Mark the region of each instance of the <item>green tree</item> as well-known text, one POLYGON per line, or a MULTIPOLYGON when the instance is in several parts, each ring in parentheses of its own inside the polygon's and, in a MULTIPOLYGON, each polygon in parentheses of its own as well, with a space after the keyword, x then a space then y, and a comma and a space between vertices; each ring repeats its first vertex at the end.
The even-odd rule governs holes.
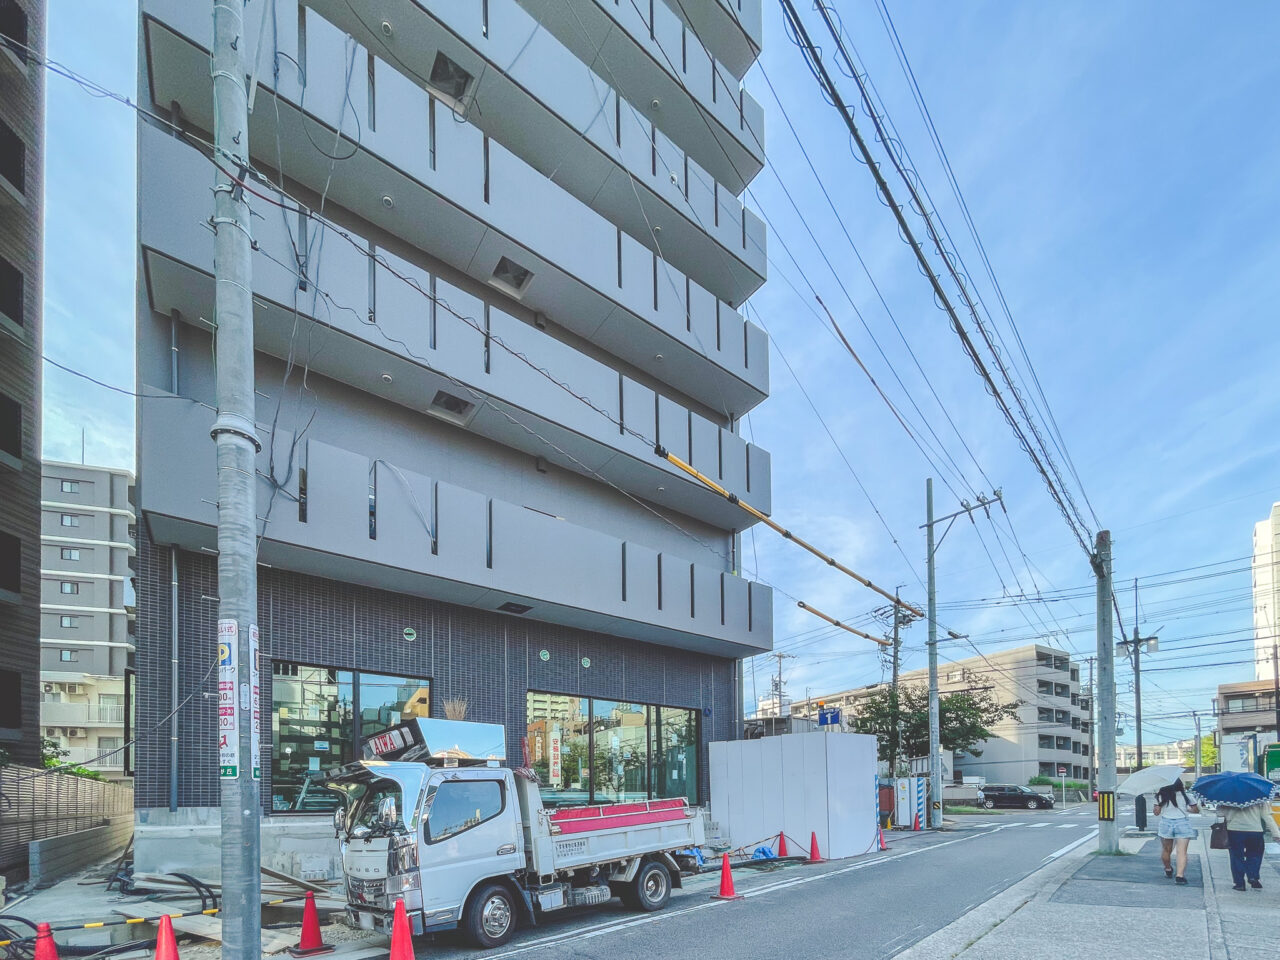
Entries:
POLYGON ((101 780, 105 779, 101 773, 82 766, 65 764, 65 758, 69 756, 69 751, 61 746, 58 741, 47 737, 41 737, 41 765, 47 769, 57 769, 62 773, 88 779, 101 780))
MULTIPOLYGON (((1219 761, 1218 749, 1211 737, 1202 737, 1200 744, 1200 754, 1201 766, 1203 770, 1213 770, 1217 769, 1219 761)), ((1183 759, 1183 764, 1189 766, 1195 766, 1194 748, 1185 752, 1183 759)))
MULTIPOLYGON (((897 695, 899 723, 895 731, 893 720, 894 691, 889 686, 860 701, 855 710, 853 721, 855 731, 877 736, 879 759, 888 760, 892 754, 901 757, 928 756, 929 737, 928 687, 924 684, 900 685, 897 695)), ((965 684, 963 689, 941 695, 939 701, 940 732, 943 749, 981 755, 978 745, 992 736, 991 727, 1005 720, 1018 720, 1017 711, 1024 701, 1001 702, 982 678, 966 671, 963 677, 965 684)))

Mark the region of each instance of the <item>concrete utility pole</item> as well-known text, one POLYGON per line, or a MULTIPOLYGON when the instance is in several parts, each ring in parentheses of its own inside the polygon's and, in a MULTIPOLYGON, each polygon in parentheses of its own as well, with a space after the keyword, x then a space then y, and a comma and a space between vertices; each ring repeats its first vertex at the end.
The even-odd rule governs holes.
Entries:
POLYGON ((1280 643, 1273 642, 1273 654, 1272 658, 1273 670, 1273 703, 1275 711, 1275 720, 1278 740, 1280 740, 1280 643))
POLYGON ((926 480, 927 599, 928 635, 927 639, 929 692, 928 701, 929 713, 930 746, 929 761, 931 809, 929 815, 929 827, 939 829, 942 825, 942 812, 941 808, 942 786, 940 726, 940 699, 938 679, 937 628, 936 615, 936 581, 933 494, 932 478, 926 480))
MULTIPOLYGON (((1098 788, 1100 796, 1114 793, 1116 786, 1116 692, 1114 674, 1114 645, 1112 635, 1112 569, 1110 531, 1102 530, 1096 535, 1095 552, 1091 561, 1097 580, 1096 609, 1097 684, 1094 694, 1098 718, 1098 748, 1100 755, 1098 766, 1098 788)), ((1112 820, 1101 820, 1102 807, 1100 803, 1098 847, 1099 853, 1114 854, 1119 852, 1118 829, 1112 806, 1112 820)))
POLYGON ((777 659, 777 673, 773 685, 775 688, 775 695, 777 707, 777 716, 780 720, 783 716, 783 689, 782 664, 784 659, 795 659, 794 655, 780 652, 775 652, 767 655, 777 659))
MULTIPOLYGON (((929 826, 935 830, 942 827, 942 771, 940 727, 940 699, 938 675, 936 600, 936 551, 954 522, 959 516, 971 516, 974 511, 982 509, 990 516, 989 509, 992 504, 999 503, 1003 510, 1002 493, 997 488, 990 499, 979 493, 976 505, 961 500, 962 509, 946 516, 935 519, 933 509, 933 491, 932 478, 926 478, 926 517, 927 571, 927 594, 929 694, 930 750, 929 763, 931 796, 929 826), (935 543, 934 527, 945 520, 949 523, 935 543)), ((950 636, 956 640, 961 636, 951 631, 950 636)))
POLYGON ((898 753, 900 742, 900 705, 899 686, 901 639, 900 630, 905 613, 898 602, 899 598, 898 591, 895 589, 895 603, 890 613, 893 619, 892 676, 891 694, 892 700, 891 717, 893 728, 890 740, 889 777, 896 777, 898 753))
POLYGON ((216 122, 214 156, 220 168, 214 189, 216 390, 217 416, 211 433, 216 445, 218 514, 219 676, 222 926, 223 956, 227 960, 258 960, 261 955, 259 692, 257 653, 256 481, 254 460, 261 447, 255 432, 255 413, 250 214, 243 191, 224 170, 242 177, 249 158, 243 0, 215 0, 213 6, 212 83, 216 122))
POLYGON ((1201 728, 1200 719, 1197 712, 1193 710, 1193 719, 1196 731, 1194 741, 1194 749, 1195 775, 1197 780, 1202 776, 1202 758, 1201 753, 1202 749, 1201 728))

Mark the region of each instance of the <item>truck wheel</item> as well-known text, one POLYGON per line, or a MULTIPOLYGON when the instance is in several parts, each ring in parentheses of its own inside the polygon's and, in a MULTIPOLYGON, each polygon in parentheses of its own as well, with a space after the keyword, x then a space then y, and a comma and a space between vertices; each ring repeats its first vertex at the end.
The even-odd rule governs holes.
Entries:
POLYGON ((670 898, 671 888, 670 874, 664 864, 654 861, 648 861, 642 865, 633 882, 631 896, 627 898, 634 907, 642 911, 651 912, 659 910, 666 906, 670 898))
POLYGON ((471 898, 464 916, 462 925, 467 936, 476 945, 486 948, 498 947, 508 942, 514 934, 516 923, 516 913, 512 895, 506 887, 499 884, 490 884, 483 887, 471 898))

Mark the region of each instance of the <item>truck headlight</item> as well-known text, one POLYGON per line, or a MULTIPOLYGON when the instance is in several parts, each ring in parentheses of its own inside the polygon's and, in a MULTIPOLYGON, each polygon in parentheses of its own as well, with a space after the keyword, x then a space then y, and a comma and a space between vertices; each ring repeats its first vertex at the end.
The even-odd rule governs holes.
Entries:
POLYGON ((393 894, 420 889, 420 873, 416 870, 399 876, 389 878, 387 882, 387 889, 389 894, 393 894))

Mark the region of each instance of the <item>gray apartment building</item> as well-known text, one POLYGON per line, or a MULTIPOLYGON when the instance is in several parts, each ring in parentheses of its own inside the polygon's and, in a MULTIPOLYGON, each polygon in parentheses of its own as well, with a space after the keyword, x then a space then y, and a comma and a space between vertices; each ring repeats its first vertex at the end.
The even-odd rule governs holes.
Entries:
MULTIPOLYGON (((332 864, 296 838, 316 835, 332 800, 308 776, 352 758, 359 740, 406 716, 452 714, 506 725, 509 761, 539 767, 550 804, 676 796, 707 802, 706 743, 739 734, 741 658, 772 648, 772 591, 741 576, 740 535, 750 516, 672 466, 657 450, 668 450, 765 512, 770 512, 770 454, 741 437, 740 419, 769 393, 768 339, 739 309, 766 276, 764 225, 740 198, 763 164, 763 111, 740 82, 761 48, 760 0, 604 4, 589 0, 283 1, 244 13, 245 70, 257 80, 248 137, 256 349, 263 784, 264 858, 301 875, 322 875, 332 864)), ((210 698, 217 618, 212 256, 210 6, 181 0, 142 0, 139 99, 164 121, 139 122, 138 434, 137 845, 139 869, 166 868, 166 837, 217 841, 217 703, 210 698), (171 763, 168 714, 176 709, 177 763, 171 763)))
MULTIPOLYGON (((1081 667, 1067 652, 1043 644, 1030 645, 939 664, 939 688, 942 693, 978 688, 1004 702, 1020 701, 1016 720, 1004 721, 992 728, 994 736, 980 744, 981 756, 956 752, 952 768, 954 777, 984 777, 987 782, 1025 784, 1032 776, 1059 776, 1063 768, 1070 779, 1089 781, 1093 757, 1091 743, 1092 701, 1081 681, 1081 667)), ((795 702, 792 714, 816 715, 818 701, 843 709, 846 722, 857 712, 858 702, 887 685, 877 684, 795 702)), ((923 669, 901 673, 901 685, 928 685, 928 671, 923 669)))
POLYGON ((134 475, 124 470, 45 460, 42 479, 40 724, 42 734, 67 752, 64 761, 84 765, 114 780, 129 776, 126 751, 126 679, 133 665, 133 571, 135 515, 129 498, 134 475))
POLYGON ((39 712, 41 367, 42 322, 44 42, 45 6, 41 0, 0 0, 0 652, 0 746, 14 762, 35 765, 39 761, 38 719, 39 712))

